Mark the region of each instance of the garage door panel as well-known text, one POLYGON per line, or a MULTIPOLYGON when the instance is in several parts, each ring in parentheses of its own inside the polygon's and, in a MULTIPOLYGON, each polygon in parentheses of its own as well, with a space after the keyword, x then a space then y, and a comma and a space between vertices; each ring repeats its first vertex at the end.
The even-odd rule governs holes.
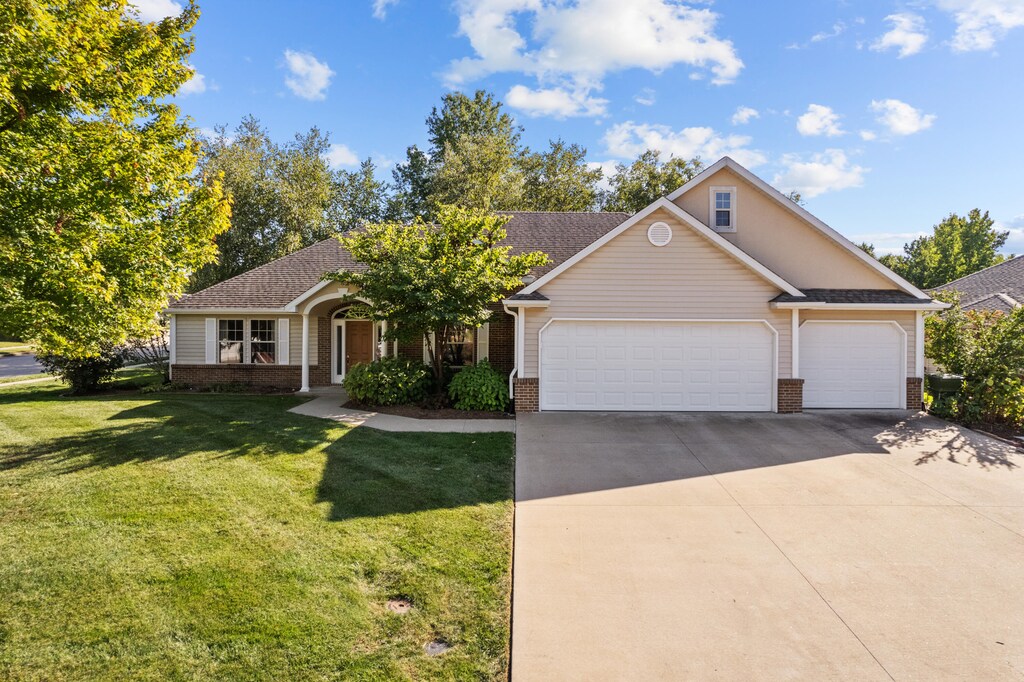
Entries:
POLYGON ((662 410, 685 411, 741 410, 770 411, 773 407, 774 334, 762 323, 619 321, 613 322, 555 321, 543 332, 541 347, 541 408, 549 410, 589 409, 658 411, 662 410), (584 338, 586 344, 574 348, 584 338))
POLYGON ((804 406, 810 408, 901 408, 903 403, 905 367, 905 335, 897 325, 886 322, 830 322, 807 321, 800 328, 800 368, 804 383, 803 392, 804 406))

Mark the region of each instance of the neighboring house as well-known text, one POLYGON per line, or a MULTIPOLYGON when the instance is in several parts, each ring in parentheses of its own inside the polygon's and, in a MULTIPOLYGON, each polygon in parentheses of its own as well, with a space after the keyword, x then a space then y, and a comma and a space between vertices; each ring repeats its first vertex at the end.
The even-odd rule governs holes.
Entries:
POLYGON ((1008 312, 1024 304, 1024 256, 1019 256, 935 288, 929 291, 956 291, 960 293, 962 307, 966 310, 984 310, 1008 312))
MULTIPOLYGON (((794 412, 806 407, 853 408, 920 408, 923 371, 923 312, 944 308, 730 158, 723 158, 679 189, 632 216, 607 213, 512 213, 506 243, 519 251, 542 250, 552 262, 532 274, 536 278, 502 302, 489 323, 464 335, 448 352, 457 363, 487 358, 501 371, 509 372, 517 410, 750 411, 794 412)), ((328 271, 360 267, 332 238, 179 300, 171 307, 173 380, 197 384, 237 381, 301 389, 341 382, 348 367, 387 354, 423 358, 423 344, 382 344, 379 339, 387 324, 365 321, 344 297, 359 293, 320 278, 328 271)))

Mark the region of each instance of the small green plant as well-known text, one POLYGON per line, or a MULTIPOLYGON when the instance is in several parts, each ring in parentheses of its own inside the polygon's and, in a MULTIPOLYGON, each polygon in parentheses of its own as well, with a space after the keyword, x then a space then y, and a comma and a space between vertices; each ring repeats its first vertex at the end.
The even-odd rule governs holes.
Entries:
POLYGON ((449 383, 448 392, 455 408, 463 410, 481 410, 504 411, 510 402, 506 378, 491 367, 487 361, 483 360, 475 366, 467 366, 456 373, 449 383))
POLYGON ((123 348, 105 344, 101 349, 98 355, 84 358, 76 358, 53 354, 44 354, 37 357, 46 372, 57 377, 70 386, 72 394, 79 394, 97 390, 101 384, 108 382, 112 379, 116 371, 124 365, 126 357, 123 348))
POLYGON ((153 383, 142 386, 140 391, 145 394, 153 393, 172 392, 187 391, 191 389, 191 387, 188 383, 173 382, 161 383, 153 383))
POLYGON ((343 386, 350 397, 358 402, 370 405, 393 405, 420 402, 427 397, 432 384, 430 369, 425 365, 406 358, 387 357, 365 364, 359 364, 349 369, 343 382, 343 386))

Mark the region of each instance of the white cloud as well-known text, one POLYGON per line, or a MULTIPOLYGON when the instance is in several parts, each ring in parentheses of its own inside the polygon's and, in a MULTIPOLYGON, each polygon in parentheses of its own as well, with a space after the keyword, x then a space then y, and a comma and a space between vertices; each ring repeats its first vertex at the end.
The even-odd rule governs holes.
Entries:
POLYGON ((610 179, 615 173, 618 162, 614 160, 608 160, 597 162, 586 162, 589 169, 600 169, 603 175, 600 181, 598 181, 597 186, 600 190, 609 191, 611 188, 610 179))
POLYGON ((645 86, 638 94, 634 96, 634 101, 644 106, 653 106, 656 102, 656 92, 651 88, 645 86))
POLYGON ((1024 251, 1024 214, 1015 217, 1007 222, 996 220, 994 225, 995 229, 1002 231, 1009 231, 1009 235, 1007 241, 1002 249, 1006 254, 1012 253, 1020 256, 1024 251))
POLYGON ((588 96, 586 90, 569 91, 560 87, 534 89, 521 85, 515 85, 506 94, 505 101, 511 107, 520 111, 531 117, 550 116, 560 119, 579 116, 600 116, 606 113, 607 100, 588 96))
POLYGON ((825 135, 829 137, 839 136, 845 134, 839 124, 839 116, 829 107, 817 104, 810 104, 806 113, 799 117, 797 123, 797 129, 803 136, 816 136, 825 135))
POLYGON ((613 126, 606 131, 603 140, 610 155, 619 158, 635 158, 648 149, 658 150, 664 154, 689 159, 698 156, 709 164, 728 154, 745 167, 754 167, 765 163, 767 157, 760 151, 749 148, 751 137, 739 135, 720 135, 709 127, 691 127, 676 131, 665 125, 638 123, 628 121, 613 126))
POLYGON ((751 119, 759 118, 760 114, 756 109, 745 106, 739 106, 731 118, 731 123, 734 125, 746 125, 751 119))
POLYGON ((960 52, 989 50, 1012 29, 1024 26, 1024 4, 1019 0, 935 0, 935 4, 941 9, 952 14, 957 24, 957 28, 951 43, 953 50, 960 52))
POLYGON ((357 154, 347 146, 343 144, 331 144, 326 156, 329 165, 332 169, 336 169, 344 167, 353 167, 358 165, 360 160, 357 154))
POLYGON ((903 58, 920 52, 928 39, 924 20, 921 16, 910 13, 898 13, 887 16, 886 21, 892 22, 892 28, 880 37, 870 46, 873 51, 884 51, 894 47, 899 50, 899 57, 903 58))
POLYGON ((860 130, 859 134, 862 140, 867 141, 872 141, 877 139, 877 135, 874 131, 866 130, 860 130))
POLYGON ((131 0, 136 9, 138 18, 145 22, 152 22, 159 21, 169 16, 175 16, 180 15, 183 10, 183 6, 179 3, 172 0, 131 0))
POLYGON ((332 78, 335 74, 326 63, 318 60, 311 53, 285 50, 284 55, 286 65, 291 75, 286 78, 285 84, 296 96, 309 100, 323 100, 326 96, 326 92, 332 78))
POLYGON ((563 0, 456 0, 460 33, 469 39, 474 55, 451 62, 445 76, 448 85, 457 87, 492 74, 505 72, 520 73, 536 77, 541 87, 559 86, 574 92, 600 90, 605 74, 636 68, 659 72, 679 64, 710 72, 714 83, 722 84, 734 81, 744 67, 731 42, 715 36, 718 15, 707 8, 692 7, 675 0, 580 0, 570 3, 563 0), (529 25, 529 32, 520 28, 529 25))
POLYGON ((389 7, 398 3, 399 0, 374 0, 373 5, 373 15, 376 19, 383 20, 386 18, 387 12, 389 7))
POLYGON ((833 25, 831 31, 817 33, 811 37, 810 41, 815 43, 820 42, 837 37, 846 31, 847 27, 846 22, 839 21, 833 25))
POLYGON ((201 94, 207 90, 207 83, 204 75, 194 71, 191 79, 185 82, 178 90, 177 94, 181 96, 186 96, 196 94, 201 94))
POLYGON ((809 159, 793 154, 783 155, 782 162, 784 171, 775 175, 772 184, 784 193, 792 191, 798 192, 805 198, 812 198, 827 192, 862 186, 865 173, 869 170, 857 165, 851 165, 845 153, 838 149, 828 149, 824 153, 814 154, 809 159))
POLYGON ((871 110, 879 114, 877 121, 886 127, 890 134, 904 136, 920 132, 930 127, 936 119, 936 115, 930 114, 924 114, 919 110, 906 103, 896 99, 888 99, 879 101, 872 101, 870 106, 871 110))

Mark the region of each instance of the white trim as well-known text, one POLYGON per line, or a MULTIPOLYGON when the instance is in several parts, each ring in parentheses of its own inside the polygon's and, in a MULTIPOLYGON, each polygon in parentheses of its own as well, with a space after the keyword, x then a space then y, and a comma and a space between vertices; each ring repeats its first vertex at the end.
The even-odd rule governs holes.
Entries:
POLYGON ((792 355, 791 362, 791 378, 800 378, 799 351, 800 353, 799 344, 800 330, 799 309, 793 309, 791 321, 791 351, 792 355))
POLYGON ((708 225, 711 229, 718 233, 735 233, 737 230, 737 186, 711 186, 709 189, 709 201, 710 203, 708 225), (726 228, 721 228, 717 227, 717 209, 716 192, 728 192, 730 195, 730 226, 726 228))
MULTIPOLYGON (((305 303, 300 311, 303 314, 308 314, 312 309, 312 308, 321 303, 333 300, 340 300, 348 295, 348 289, 343 289, 339 291, 332 293, 320 295, 305 303)), ((365 299, 357 298, 353 300, 361 300, 365 302, 365 299)))
MULTIPOLYGON (((330 379, 332 384, 341 384, 348 370, 347 355, 347 321, 367 322, 371 325, 371 334, 373 327, 372 321, 366 318, 356 318, 338 317, 337 313, 343 311, 337 311, 330 319, 331 337, 330 341, 331 363, 331 374, 330 379), (341 338, 341 356, 344 360, 342 368, 338 369, 338 355, 336 346, 338 338, 338 326, 342 327, 341 338)), ((371 355, 375 354, 373 341, 371 337, 371 355)))
POLYGON ((900 397, 900 409, 906 409, 906 387, 908 372, 907 366, 908 342, 908 336, 906 330, 897 322, 890 320, 806 320, 801 323, 801 327, 807 324, 872 324, 876 325, 881 324, 886 324, 894 326, 900 334, 901 341, 900 354, 900 366, 902 369, 900 375, 900 382, 898 386, 898 394, 900 397))
POLYGON ((915 322, 915 377, 924 379, 924 359, 925 336, 924 315, 923 311, 917 311, 915 322))
POLYGON ((778 398, 779 350, 779 336, 778 331, 767 319, 726 319, 704 318, 649 318, 591 317, 552 317, 538 331, 537 362, 538 396, 538 411, 543 411, 540 406, 542 402, 540 396, 543 392, 542 384, 543 350, 543 333, 553 322, 562 321, 593 322, 661 322, 684 323, 760 323, 767 327, 773 336, 773 364, 771 384, 771 395, 772 412, 778 412, 778 398))
POLYGON ((176 363, 176 319, 174 315, 169 315, 169 328, 168 332, 169 336, 169 365, 172 365, 176 363))
POLYGON ((771 302, 769 307, 777 309, 830 310, 867 310, 890 311, 903 311, 907 312, 929 310, 945 310, 950 305, 936 301, 931 302, 891 304, 869 303, 837 303, 815 302, 771 302))
POLYGON ((732 159, 727 156, 707 168, 682 186, 668 195, 667 199, 671 202, 683 195, 723 168, 728 168, 762 191, 778 203, 809 223, 840 246, 893 282, 902 290, 918 298, 927 299, 927 295, 912 284, 887 268, 878 261, 795 202, 779 192, 779 191, 732 159))
POLYGON ((302 339, 301 382, 300 393, 308 393, 310 389, 309 384, 309 317, 307 313, 302 316, 302 339))
POLYGON ((315 285, 284 306, 285 311, 296 312, 298 305, 310 296, 320 291, 328 285, 335 283, 333 280, 322 280, 315 285))
POLYGON ((505 299, 500 302, 505 306, 508 306, 520 308, 546 308, 550 306, 550 300, 527 300, 505 299))
MULTIPOLYGON (((523 289, 518 293, 525 294, 532 293, 606 244, 626 230, 642 221, 657 210, 664 209, 671 213, 715 245, 785 292, 795 296, 803 296, 802 292, 765 266, 709 228, 683 209, 663 197, 657 200, 582 250, 523 289)), ((519 301, 509 301, 510 304, 522 307, 519 301)))
POLYGON ((489 322, 484 322, 476 331, 476 336, 474 346, 474 364, 478 364, 482 360, 489 360, 489 322))

